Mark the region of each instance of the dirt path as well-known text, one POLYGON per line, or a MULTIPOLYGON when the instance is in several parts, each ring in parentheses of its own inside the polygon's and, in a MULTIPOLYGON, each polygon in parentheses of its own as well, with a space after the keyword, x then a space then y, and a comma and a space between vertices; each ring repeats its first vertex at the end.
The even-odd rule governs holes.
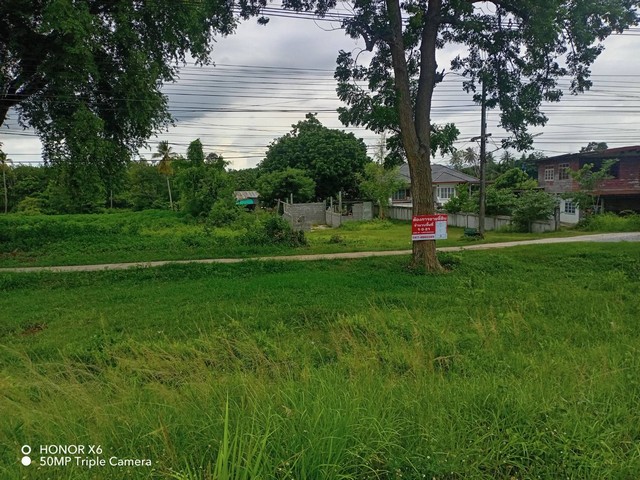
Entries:
MULTIPOLYGON (((68 272, 114 270, 119 270, 131 268, 144 268, 160 266, 170 264, 182 264, 197 263, 201 264, 222 263, 237 263, 254 260, 263 261, 267 260, 290 261, 306 261, 336 259, 353 259, 371 257, 405 255, 409 255, 411 250, 396 250, 392 251, 375 251, 304 255, 276 256, 241 258, 231 258, 159 261, 89 265, 34 267, 0 268, 0 272, 19 272, 23 273, 47 271, 52 272, 68 272)), ((530 245, 581 242, 640 242, 640 232, 632 232, 628 233, 611 233, 559 238, 555 238, 469 245, 437 248, 442 252, 453 252, 469 250, 482 250, 530 245)))

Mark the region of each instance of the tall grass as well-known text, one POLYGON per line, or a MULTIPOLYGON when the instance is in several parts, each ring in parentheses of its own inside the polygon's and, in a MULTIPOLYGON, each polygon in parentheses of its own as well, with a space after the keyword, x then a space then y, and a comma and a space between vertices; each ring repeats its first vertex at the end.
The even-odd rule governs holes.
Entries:
POLYGON ((625 216, 621 216, 611 213, 602 213, 604 214, 592 215, 586 218, 580 225, 581 229, 592 232, 640 232, 640 215, 636 214, 632 214, 625 216))
MULTIPOLYGON (((181 218, 173 211, 143 211, 88 215, 27 216, 14 214, 0 216, 0 267, 98 264, 124 262, 145 262, 157 260, 182 260, 207 258, 250 257, 272 255, 327 253, 355 251, 411 249, 410 223, 406 222, 383 220, 347 223, 339 229, 327 229, 310 232, 305 237, 285 235, 272 229, 278 222, 264 221, 267 216, 264 212, 243 215, 233 226, 217 227, 181 218)), ((552 234, 529 235, 499 232, 489 232, 485 240, 491 242, 545 237, 552 234)), ((461 244, 462 229, 450 228, 448 240, 438 241, 439 247, 461 244)), ((577 233, 553 232, 553 236, 577 233)))
POLYGON ((107 479, 134 478, 213 479, 350 479, 637 478, 640 474, 638 403, 640 399, 640 335, 638 331, 640 268, 636 245, 573 245, 460 254, 451 273, 423 277, 405 269, 406 258, 372 259, 363 261, 192 266, 89 274, 1 275, 3 324, 0 337, 0 477, 107 479), (18 464, 22 444, 101 444, 106 456, 152 459, 154 466, 133 468, 25 467, 18 464))

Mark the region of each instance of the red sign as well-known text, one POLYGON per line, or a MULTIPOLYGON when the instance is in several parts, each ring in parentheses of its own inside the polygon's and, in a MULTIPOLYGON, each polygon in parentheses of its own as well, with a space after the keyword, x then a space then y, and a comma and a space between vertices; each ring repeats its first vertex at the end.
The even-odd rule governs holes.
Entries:
POLYGON ((447 239, 447 215, 443 214, 438 214, 436 215, 427 215, 413 216, 412 223, 412 241, 447 239))

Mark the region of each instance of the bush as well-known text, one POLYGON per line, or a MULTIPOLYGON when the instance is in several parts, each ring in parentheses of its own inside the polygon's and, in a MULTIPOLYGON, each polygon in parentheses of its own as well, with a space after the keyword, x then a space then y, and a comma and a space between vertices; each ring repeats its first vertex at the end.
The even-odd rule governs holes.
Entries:
POLYGON ((36 197, 28 196, 19 202, 16 208, 16 212, 21 214, 28 215, 38 215, 42 214, 42 200, 36 197))
POLYGON ((245 213, 244 208, 240 206, 236 205, 234 201, 230 201, 218 200, 213 206, 209 214, 209 219, 212 225, 218 227, 228 226, 237 222, 245 213))
POLYGON ((512 223, 521 231, 531 231, 531 223, 538 220, 546 220, 553 214, 557 201, 554 197, 543 191, 539 190, 531 190, 525 192, 519 197, 515 201, 512 218, 512 223))
POLYGON ((448 213, 472 212, 477 210, 478 206, 474 204, 469 193, 467 185, 460 185, 456 187, 456 196, 452 197, 444 206, 444 210, 448 213))
POLYGON ((256 221, 253 226, 249 228, 242 238, 242 243, 249 245, 279 245, 295 247, 303 246, 307 245, 307 240, 303 231, 294 232, 289 224, 283 218, 274 215, 262 220, 256 221))
POLYGON ((346 240, 342 236, 334 234, 334 235, 331 236, 328 241, 329 244, 346 244, 346 240))

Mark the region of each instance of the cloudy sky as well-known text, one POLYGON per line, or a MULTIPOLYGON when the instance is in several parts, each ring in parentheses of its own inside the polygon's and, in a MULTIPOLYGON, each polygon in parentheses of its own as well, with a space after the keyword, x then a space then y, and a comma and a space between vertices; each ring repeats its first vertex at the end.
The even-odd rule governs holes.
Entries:
MULTIPOLYGON (((363 44, 345 36, 337 24, 294 18, 271 17, 268 26, 259 26, 253 20, 241 25, 235 35, 218 40, 213 55, 216 66, 198 67, 190 65, 183 68, 178 83, 164 87, 177 125, 149 140, 149 150, 140 153, 147 159, 159 140, 168 140, 176 152, 184 154, 190 141, 200 137, 206 152, 220 153, 237 169, 255 166, 263 157, 269 142, 291 130, 291 125, 304 118, 305 112, 317 112, 319 118, 326 126, 345 129, 339 122, 335 111, 342 103, 336 98, 333 74, 338 50, 357 51, 363 44)), ((544 110, 549 118, 549 124, 532 132, 541 134, 536 138, 535 149, 550 155, 574 152, 591 141, 605 141, 610 147, 640 144, 637 123, 640 112, 640 88, 636 80, 640 74, 640 63, 637 59, 640 45, 640 31, 636 30, 607 39, 604 52, 592 67, 594 86, 589 93, 576 97, 567 94, 559 104, 548 105, 544 110)), ((460 80, 454 75, 448 75, 436 90, 432 118, 435 123, 455 122, 461 132, 456 148, 478 147, 470 138, 480 134, 480 109, 460 88, 460 80)), ((32 132, 22 130, 12 121, 0 131, 3 149, 15 163, 40 162, 40 144, 32 132)), ((499 143, 504 134, 498 127, 498 112, 488 112, 488 130, 493 138, 488 150, 500 156, 499 143)), ((365 140, 371 148, 377 140, 377 135, 362 128, 346 128, 365 140)), ((446 68, 455 51, 439 51, 439 68, 446 68)), ((435 158, 437 163, 446 163, 447 158, 435 158)))

